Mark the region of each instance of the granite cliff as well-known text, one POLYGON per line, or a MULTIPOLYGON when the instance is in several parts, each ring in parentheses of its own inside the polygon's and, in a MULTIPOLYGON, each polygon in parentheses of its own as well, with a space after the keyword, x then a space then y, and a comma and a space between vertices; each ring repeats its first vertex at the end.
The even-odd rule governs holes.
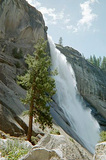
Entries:
POLYGON ((25 68, 24 57, 27 53, 32 53, 34 49, 34 45, 40 37, 47 39, 46 32, 47 27, 45 25, 42 14, 33 7, 28 4, 25 0, 1 0, 0 3, 0 129, 7 133, 11 133, 9 134, 17 136, 21 134, 24 134, 27 130, 27 126, 24 122, 20 116, 21 115, 23 111, 27 109, 27 106, 22 105, 20 101, 20 97, 22 97, 25 95, 25 91, 21 87, 17 85, 16 81, 18 73, 19 74, 25 72, 25 68), (21 50, 22 56, 20 57, 15 57, 14 53, 19 54, 21 50))
POLYGON ((0 3, 0 38, 5 39, 9 39, 15 42, 20 42, 22 43, 31 42, 29 43, 33 42, 35 43, 40 36, 45 37, 46 37, 45 31, 46 29, 45 24, 43 19, 42 14, 33 7, 28 4, 25 0, 1 0, 0 3))

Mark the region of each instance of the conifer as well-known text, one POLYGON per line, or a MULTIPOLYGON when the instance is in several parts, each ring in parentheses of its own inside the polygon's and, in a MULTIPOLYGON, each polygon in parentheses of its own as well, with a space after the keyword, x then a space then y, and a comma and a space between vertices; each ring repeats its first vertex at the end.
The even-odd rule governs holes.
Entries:
POLYGON ((29 123, 27 139, 30 141, 31 141, 32 131, 33 117, 35 120, 35 122, 39 122, 40 125, 43 130, 47 124, 50 127, 52 127, 52 118, 50 114, 50 106, 49 104, 52 100, 51 96, 52 97, 56 92, 55 85, 55 81, 52 77, 52 75, 56 75, 57 74, 57 70, 51 71, 50 67, 52 66, 51 60, 49 55, 46 51, 47 46, 47 42, 42 39, 41 38, 35 46, 35 51, 32 56, 28 54, 26 58, 26 62, 28 66, 28 69, 25 75, 23 76, 19 76, 18 79, 18 83, 22 86, 27 89, 27 93, 25 99, 24 99, 21 101, 25 104, 29 104, 30 108, 29 109, 29 123))

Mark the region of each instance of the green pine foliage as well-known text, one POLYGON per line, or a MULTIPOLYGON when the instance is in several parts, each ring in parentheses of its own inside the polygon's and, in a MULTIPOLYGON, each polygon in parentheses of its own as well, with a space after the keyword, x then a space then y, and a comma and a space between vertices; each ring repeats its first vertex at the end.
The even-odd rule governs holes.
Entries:
POLYGON ((19 52, 17 48, 13 48, 12 50, 12 54, 14 58, 19 59, 23 58, 23 53, 21 49, 19 49, 19 52))
POLYGON ((88 60, 88 61, 97 67, 101 68, 102 70, 106 71, 106 57, 104 55, 103 60, 101 57, 97 58, 96 57, 94 54, 92 57, 91 55, 89 59, 88 60))
POLYGON ((103 60, 101 66, 101 70, 102 68, 105 72, 106 70, 106 57, 104 55, 103 60))
POLYGON ((53 100, 51 98, 56 92, 55 85, 55 81, 52 77, 52 76, 57 74, 57 71, 51 71, 50 68, 51 64, 51 60, 50 57, 46 51, 47 43, 42 39, 40 39, 36 45, 35 47, 35 51, 32 56, 28 54, 26 58, 26 62, 28 66, 28 68, 27 73, 23 76, 19 76, 18 79, 18 83, 22 86, 27 89, 27 91, 26 98, 21 101, 25 104, 33 105, 32 113, 31 111, 30 114, 34 116, 35 120, 35 122, 39 122, 41 124, 41 128, 44 129, 47 124, 50 127, 52 127, 52 118, 50 114, 50 107, 49 103, 53 100))
POLYGON ((63 46, 61 45, 63 45, 63 40, 61 36, 59 39, 59 45, 63 46))

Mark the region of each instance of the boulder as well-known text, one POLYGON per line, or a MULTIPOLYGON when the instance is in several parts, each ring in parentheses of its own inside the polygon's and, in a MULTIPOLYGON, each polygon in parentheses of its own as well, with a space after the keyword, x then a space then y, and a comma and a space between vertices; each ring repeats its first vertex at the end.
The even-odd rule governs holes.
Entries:
POLYGON ((73 139, 72 138, 68 139, 64 137, 66 136, 60 135, 53 135, 47 134, 49 135, 45 135, 38 143, 38 144, 33 147, 31 152, 29 153, 24 157, 20 160, 42 160, 40 159, 45 160, 70 160, 68 159, 73 160, 77 159, 80 160, 84 159, 87 160, 92 160, 92 155, 88 152, 79 144, 73 139))
POLYGON ((26 154, 28 155, 20 159, 21 160, 61 160, 57 153, 56 152, 52 150, 53 151, 43 148, 36 148, 38 149, 33 149, 30 153, 26 154))
POLYGON ((95 153, 93 159, 94 160, 106 160, 106 142, 100 142, 102 143, 98 143, 95 148, 95 153))

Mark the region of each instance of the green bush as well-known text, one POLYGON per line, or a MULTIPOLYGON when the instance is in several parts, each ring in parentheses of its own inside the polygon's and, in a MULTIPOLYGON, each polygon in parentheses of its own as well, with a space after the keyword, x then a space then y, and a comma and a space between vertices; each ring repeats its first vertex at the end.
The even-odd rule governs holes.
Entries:
POLYGON ((102 131, 100 134, 100 142, 106 141, 106 131, 102 131))
POLYGON ((74 143, 74 139, 72 137, 68 138, 70 139, 70 141, 74 143))
POLYGON ((0 146, 0 148, 1 156, 6 158, 8 160, 17 160, 23 155, 27 154, 29 150, 27 147, 28 146, 23 145, 22 142, 21 142, 18 140, 10 140, 12 141, 8 140, 7 141, 7 142, 0 146))
POLYGON ((31 136, 31 143, 34 145, 36 145, 38 141, 39 141, 37 137, 31 136))
POLYGON ((21 49, 18 51, 16 47, 14 49, 13 47, 12 54, 14 57, 15 58, 19 59, 23 58, 23 53, 21 49))
POLYGON ((60 135, 60 131, 57 129, 53 128, 50 132, 50 134, 53 134, 60 135))
POLYGON ((16 62, 15 64, 16 68, 20 68, 21 66, 19 62, 16 62))

